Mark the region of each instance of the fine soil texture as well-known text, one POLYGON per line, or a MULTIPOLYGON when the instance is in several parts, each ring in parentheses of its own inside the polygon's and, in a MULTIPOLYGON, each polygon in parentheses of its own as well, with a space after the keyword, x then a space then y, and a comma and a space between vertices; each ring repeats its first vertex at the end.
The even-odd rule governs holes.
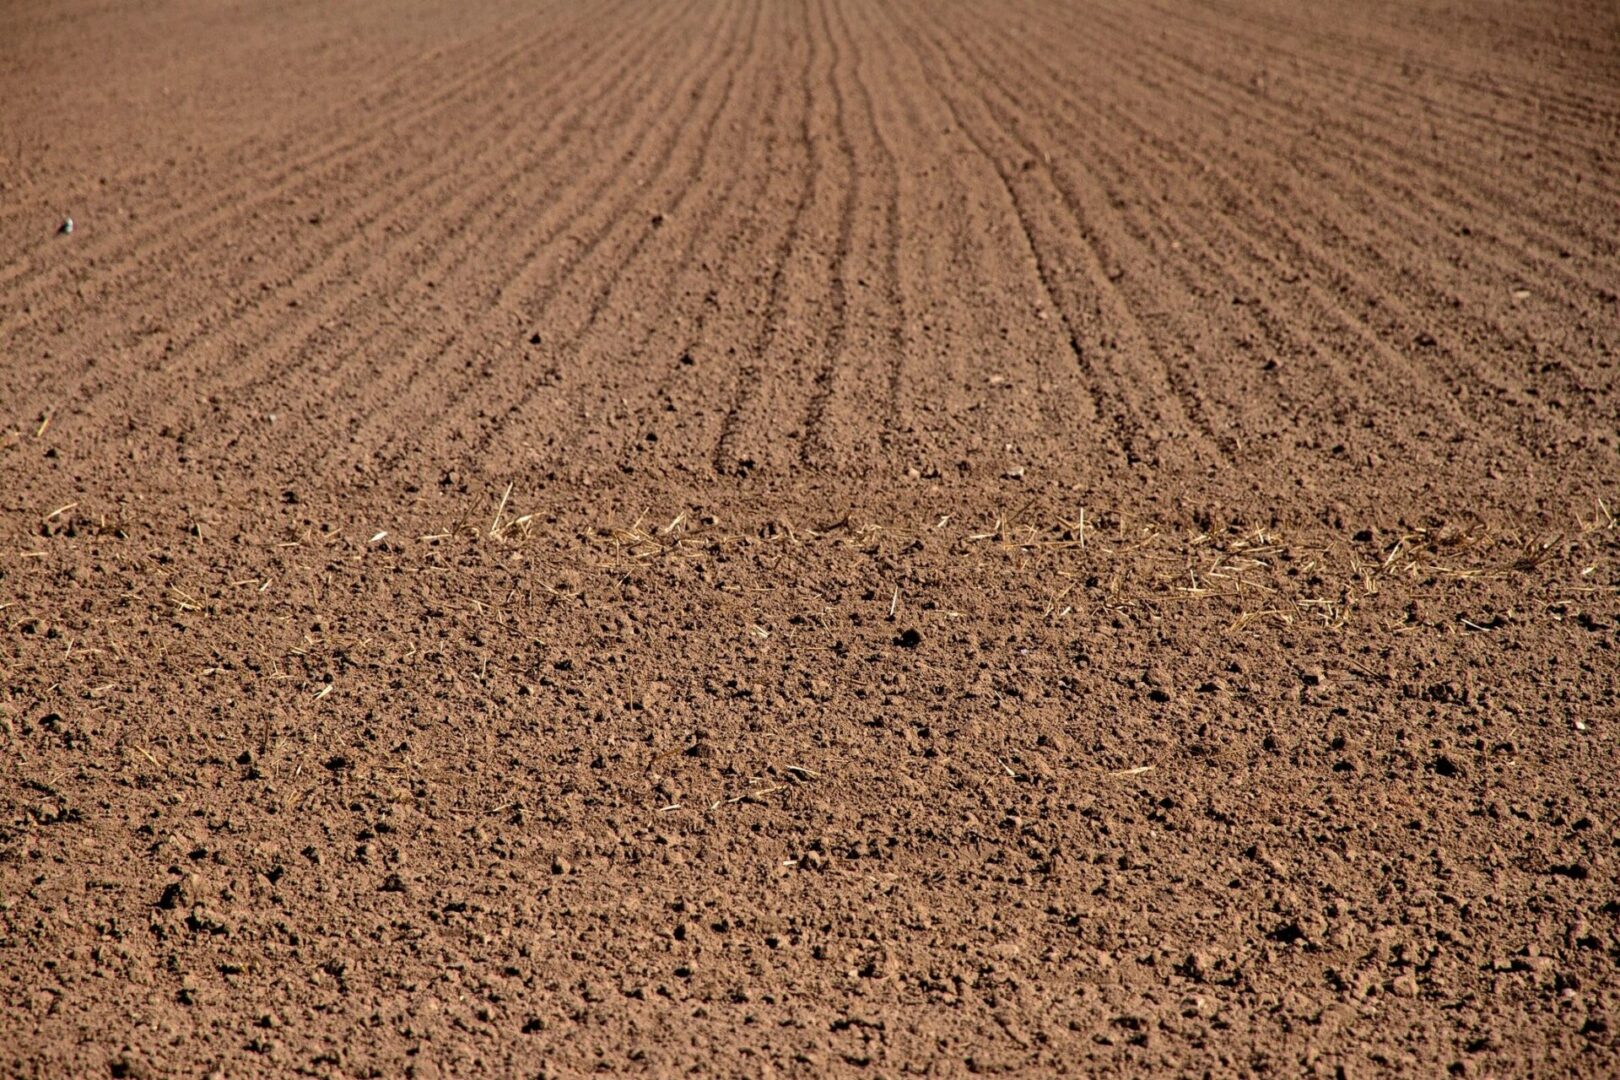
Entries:
POLYGON ((1620 13, 1610 0, 1306 3, 1277 0, 350 0, 15 0, 0 8, 0 1075, 21 1077, 1002 1074, 1616 1077, 1620 1064, 1620 13))

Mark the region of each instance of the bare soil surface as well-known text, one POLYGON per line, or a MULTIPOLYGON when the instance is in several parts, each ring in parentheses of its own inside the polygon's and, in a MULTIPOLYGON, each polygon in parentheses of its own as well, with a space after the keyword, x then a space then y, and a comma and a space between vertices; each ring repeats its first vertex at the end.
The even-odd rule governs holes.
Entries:
POLYGON ((946 0, 241 3, 18 0, 0 20, 0 1075, 68 1076, 1088 1073, 1098 1075, 1615 1076, 1620 1070, 1620 24, 1613 3, 946 0))

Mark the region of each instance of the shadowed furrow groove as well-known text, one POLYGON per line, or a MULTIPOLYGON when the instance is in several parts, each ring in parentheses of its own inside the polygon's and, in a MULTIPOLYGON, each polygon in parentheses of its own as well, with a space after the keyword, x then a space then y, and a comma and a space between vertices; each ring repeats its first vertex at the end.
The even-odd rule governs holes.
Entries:
MULTIPOLYGON (((822 355, 815 366, 814 387, 801 427, 799 460, 807 466, 826 461, 829 451, 825 429, 828 408, 836 392, 835 382, 845 361, 851 304, 846 276, 853 255, 852 244, 855 215, 863 193, 859 164, 850 138, 844 95, 837 76, 842 60, 838 37, 833 33, 826 0, 820 0, 816 5, 828 50, 827 65, 819 80, 829 88, 833 103, 834 143, 842 164, 843 180, 839 202, 837 233, 829 269, 830 326, 815 346, 822 355)), ((812 153, 818 153, 816 139, 810 142, 812 153)), ((824 166, 818 161, 815 167, 818 174, 824 166)))
MULTIPOLYGON (((883 290, 888 309, 886 340, 888 349, 884 407, 886 439, 897 438, 902 422, 900 398, 905 375, 907 306, 900 271, 902 236, 899 170, 895 152, 884 137, 874 103, 871 76, 862 74, 867 59, 861 55, 852 69, 865 123, 870 132, 879 157, 879 168, 884 184, 883 213, 883 290)), ((840 4, 838 11, 847 35, 854 42, 856 36, 840 4)))
POLYGON ((742 434, 745 411, 756 402, 766 375, 765 365, 774 359, 771 353, 781 329, 789 260, 799 244, 804 214, 817 184, 820 158, 814 147, 810 126, 813 106, 812 84, 815 53, 809 15, 805 10, 805 57, 800 79, 802 112, 798 124, 797 143, 803 148, 805 161, 801 182, 792 203, 787 229, 772 255, 770 282, 760 325, 751 347, 735 369, 733 393, 717 434, 711 458, 714 470, 721 474, 743 473, 759 464, 757 458, 739 453, 737 443, 742 434))

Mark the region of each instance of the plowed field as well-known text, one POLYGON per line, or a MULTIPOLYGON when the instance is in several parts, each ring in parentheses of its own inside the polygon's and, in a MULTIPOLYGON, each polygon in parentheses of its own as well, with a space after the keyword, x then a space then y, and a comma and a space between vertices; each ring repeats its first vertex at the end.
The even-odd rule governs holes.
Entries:
POLYGON ((238 2, 17 0, 0 10, 0 1073, 17 1076, 1016 1073, 1614 1077, 1620 1067, 1620 9, 1604 1, 1299 5, 1270 0, 727 0, 238 2))

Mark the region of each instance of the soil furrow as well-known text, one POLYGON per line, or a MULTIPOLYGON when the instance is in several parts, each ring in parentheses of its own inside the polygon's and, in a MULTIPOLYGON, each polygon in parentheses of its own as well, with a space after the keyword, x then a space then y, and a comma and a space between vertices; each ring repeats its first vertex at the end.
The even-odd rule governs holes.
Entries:
MULTIPOLYGON (((551 222, 551 236, 560 236, 603 192, 581 176, 559 176, 556 186, 533 193, 530 202, 511 197, 513 180, 554 160, 577 141, 589 138, 588 122, 602 119, 598 103, 611 94, 619 100, 621 112, 612 118, 621 122, 629 116, 628 107, 653 85, 653 68, 637 62, 657 46, 657 27, 643 28, 640 48, 618 50, 623 66, 591 95, 575 95, 570 108, 546 114, 546 127, 536 135, 519 128, 506 132, 505 150, 491 156, 496 168, 482 171, 479 185, 456 193, 452 210, 427 219, 443 231, 442 238, 399 237, 400 252, 422 252, 428 257, 417 266, 403 260, 373 262, 376 279, 352 285, 343 297, 347 304, 325 323, 340 328, 337 340, 306 336, 295 352, 296 361, 314 365, 300 391, 290 394, 280 379, 248 382, 235 389, 239 399, 251 401, 266 393, 265 408, 277 408, 295 417, 318 415, 339 444, 350 441, 359 418, 339 411, 350 401, 358 374, 353 365, 368 358, 407 357, 408 363, 391 363, 373 373, 376 381, 363 406, 392 407, 398 394, 394 379, 415 379, 422 369, 419 357, 442 355, 446 341, 403 315, 368 327, 358 314, 380 294, 406 300, 425 295, 435 298, 431 315, 459 325, 466 310, 481 309, 487 295, 465 294, 439 286, 439 281, 462 281, 457 271, 470 260, 490 257, 489 237, 506 235, 512 223, 530 222, 541 209, 565 214, 559 222, 551 222), (584 207, 574 209, 568 197, 582 191, 588 199, 584 207), (402 268, 410 271, 407 278, 391 280, 402 268)), ((270 429, 278 439, 300 434, 293 425, 270 429)), ((406 207, 406 216, 419 216, 418 208, 406 207)), ((629 139, 637 138, 634 127, 625 127, 629 139)))
MULTIPOLYGON (((1426 114, 1411 114, 1408 104, 1409 96, 1391 87, 1378 109, 1359 107, 1357 90, 1365 81, 1352 73, 1337 73, 1342 80, 1332 106, 1294 99, 1289 108, 1314 120, 1319 129, 1355 143, 1374 146, 1395 165, 1406 168, 1421 168, 1456 185, 1459 193, 1472 188, 1492 206, 1520 206, 1529 208, 1514 218, 1521 228, 1541 223, 1544 240, 1554 251, 1578 241, 1597 250, 1613 249, 1613 238, 1582 225, 1584 211, 1577 206, 1555 216, 1546 210, 1550 194, 1566 200, 1577 196, 1603 170, 1589 171, 1534 178, 1530 183, 1513 183, 1521 172, 1535 172, 1541 163, 1520 158, 1518 167, 1506 169, 1495 167, 1510 159, 1506 149, 1498 156, 1486 156, 1478 139, 1464 132, 1443 140, 1447 153, 1428 152, 1421 140, 1393 138, 1381 133, 1397 124, 1407 131, 1424 129, 1433 123, 1426 114)), ((1198 56, 1214 50, 1214 44, 1168 53, 1184 64, 1196 64, 1198 56)), ((1320 57, 1302 54, 1292 59, 1332 74, 1332 65, 1322 66, 1320 57)), ((1203 72, 1206 78, 1232 84, 1231 76, 1206 67, 1203 72)), ((1600 193, 1584 197, 1592 207, 1613 200, 1600 193)), ((1264 100, 1252 87, 1246 88, 1249 101, 1264 100)), ((1223 48, 1229 39, 1222 35, 1223 48)))
MULTIPOLYGON (((679 210, 681 200, 647 206, 644 188, 657 188, 672 165, 684 138, 695 131, 694 151, 700 159, 725 99, 730 80, 720 80, 719 103, 701 124, 692 120, 705 106, 726 55, 736 50, 728 43, 728 31, 705 28, 692 38, 709 49, 689 63, 671 64, 671 68, 696 74, 695 88, 684 81, 668 95, 667 101, 640 141, 621 158, 617 175, 597 193, 617 196, 612 202, 598 201, 600 219, 584 238, 577 227, 566 232, 572 248, 555 262, 553 271, 537 286, 528 278, 543 261, 550 241, 541 241, 523 261, 519 275, 494 290, 487 309, 492 313, 532 312, 543 341, 538 351, 512 347, 510 337, 495 337, 475 348, 489 367, 484 377, 466 385, 469 393, 438 386, 425 406, 439 415, 424 426, 460 424, 470 446, 464 456, 487 463, 493 441, 509 422, 527 420, 524 415, 534 396, 572 365, 571 346, 591 325, 612 282, 619 277, 669 212, 679 210), (604 268, 595 275, 608 284, 586 293, 583 303, 575 304, 566 286, 592 267, 600 251, 604 268), (478 390, 496 389, 506 408, 498 414, 479 404, 478 390), (681 101, 689 111, 670 119, 667 114, 681 101), (644 153, 644 143, 655 140, 656 151, 644 153), (609 242, 618 234, 623 250, 609 242)), ((492 317, 476 321, 466 340, 477 343, 482 327, 497 325, 492 317)))
MULTIPOLYGON (((306 407, 293 395, 287 376, 330 354, 343 355, 349 347, 342 334, 364 325, 358 314, 378 296, 396 296, 403 287, 396 275, 411 264, 403 257, 422 250, 445 257, 478 240, 467 218, 489 206, 510 187, 509 179, 527 162, 544 162, 545 138, 528 142, 499 118, 477 133, 465 159, 442 154, 449 166, 431 173, 411 194, 428 199, 427 213, 419 202, 392 203, 397 191, 371 203, 389 214, 379 229, 390 238, 380 257, 374 251, 357 269, 346 264, 344 254, 366 251, 364 226, 336 221, 333 227, 350 235, 342 244, 292 277, 282 292, 272 292, 250 311, 250 318, 205 322, 188 338, 162 346, 162 379, 152 389, 170 413, 170 426, 181 430, 198 425, 188 417, 189 396, 175 392, 187 382, 206 378, 216 389, 211 407, 243 408, 268 386, 275 396, 253 415, 281 410, 295 426, 306 407), (265 373, 238 362, 249 350, 278 349, 290 353, 291 363, 277 372, 265 373), (235 360, 243 379, 175 368, 191 355, 216 369, 235 360), (458 185, 456 168, 471 165, 481 177, 479 186, 458 185), (534 157, 513 156, 524 148, 534 157)), ((544 135, 577 133, 579 118, 587 115, 594 98, 578 97, 573 112, 557 112, 544 135)), ((612 77, 601 82, 599 93, 607 94, 616 84, 612 77)), ((304 380, 312 391, 321 383, 304 380)), ((555 88, 559 94, 567 88, 566 81, 555 88)))
MULTIPOLYGON (((1359 334, 1364 326, 1364 321, 1319 291, 1309 280, 1300 281, 1300 271, 1319 269, 1333 274, 1333 260, 1315 248, 1308 254, 1295 240, 1278 237, 1267 242, 1278 250, 1288 252, 1289 262, 1272 268, 1293 278, 1295 284, 1326 305, 1325 310, 1344 320, 1343 327, 1359 334)), ((1206 185, 1214 177, 1227 206, 1244 204, 1246 221, 1273 221, 1273 214, 1250 199, 1239 183, 1221 173, 1219 167, 1193 156, 1189 162, 1185 146, 1176 154, 1166 149, 1154 167, 1183 172, 1177 161, 1186 161, 1193 168, 1186 178, 1190 185, 1206 185)), ((1164 148, 1167 142, 1159 135, 1135 124, 1124 109, 1095 114, 1092 127, 1067 125, 1066 142, 1078 148, 1084 145, 1083 158, 1093 162, 1109 162, 1106 137, 1092 141, 1087 132, 1107 132, 1109 126, 1129 126, 1131 139, 1139 145, 1164 148)), ((1170 234, 1178 246, 1197 243, 1230 227, 1231 215, 1198 215, 1170 234)), ((1353 392, 1356 383, 1371 378, 1393 393, 1399 382, 1386 382, 1390 364, 1369 367, 1348 355, 1340 385, 1353 392)), ((1393 350, 1385 348, 1382 354, 1403 379, 1426 378, 1426 372, 1400 354, 1404 351, 1398 346, 1393 350)), ((1178 247, 1161 248, 1151 265, 1132 267, 1131 276, 1135 281, 1154 274, 1156 265, 1174 265, 1182 260, 1178 247)), ((1118 190, 1108 193, 1109 201, 1118 206, 1128 205, 1128 197, 1118 190)), ((1084 111, 1088 108, 1079 96, 1070 96, 1067 102, 1073 110, 1084 111)), ((1120 184, 1128 183, 1138 173, 1119 167, 1120 184)), ((1461 423, 1461 413, 1452 412, 1452 425, 1461 423)), ((1236 302, 1226 308, 1241 312, 1245 305, 1236 302)), ((1245 292, 1254 287, 1251 283, 1234 283, 1245 292)), ((1449 402, 1451 394, 1442 392, 1437 401, 1449 402)), ((1178 201, 1192 205, 1195 200, 1182 196, 1178 201)), ((1060 115, 1053 123, 1066 123, 1060 115)), ((1233 300, 1241 300, 1241 294, 1233 294, 1233 300)), ((1237 242, 1247 243, 1240 233, 1237 242)))
MULTIPOLYGON (((1239 5, 1210 3, 1203 6, 1223 19, 1229 33, 1231 24, 1246 22, 1269 34, 1271 43, 1279 32, 1290 37, 1304 36, 1322 57, 1339 59, 1357 54, 1371 62, 1375 70, 1388 70, 1392 61, 1421 63, 1424 73, 1452 83, 1464 102, 1494 99, 1515 112, 1535 117, 1529 122, 1415 93, 1412 89, 1380 81, 1374 84, 1378 89, 1454 114, 1460 123, 1487 133, 1504 129, 1520 139, 1542 145, 1560 145, 1580 153, 1590 146, 1564 137, 1566 125, 1587 123, 1608 139, 1613 137, 1615 123, 1620 122, 1620 98, 1611 95, 1606 101, 1544 80, 1521 83, 1512 91, 1515 81, 1500 74, 1487 81, 1452 70, 1415 50, 1399 56, 1359 35, 1324 31, 1320 26, 1304 30, 1283 20, 1240 13, 1239 5)), ((1500 50, 1499 42, 1490 47, 1500 50)))
POLYGON ((832 311, 824 333, 810 343, 813 388, 800 426, 799 445, 800 463, 808 467, 826 464, 831 452, 826 427, 828 409, 840 392, 836 382, 848 379, 846 352, 849 346, 852 299, 848 278, 856 275, 852 265, 856 257, 854 246, 857 209, 863 202, 863 181, 851 136, 844 91, 838 75, 849 45, 834 34, 826 0, 816 3, 820 34, 828 42, 828 57, 820 81, 827 86, 833 105, 832 139, 842 171, 834 246, 828 271, 828 305, 832 311))
MULTIPOLYGON (((800 115, 797 125, 797 143, 802 149, 805 162, 796 194, 791 197, 787 227, 769 259, 770 278, 757 333, 746 353, 739 357, 734 372, 734 388, 719 426, 711 458, 715 472, 725 475, 745 473, 767 461, 766 448, 774 445, 778 433, 767 430, 758 433, 760 441, 751 441, 750 412, 758 405, 767 385, 776 385, 786 373, 771 370, 789 301, 785 288, 792 260, 798 253, 805 214, 819 180, 820 162, 811 130, 815 48, 807 9, 805 13, 805 58, 801 74, 800 115)), ((765 400, 774 405, 774 396, 765 400)))
POLYGON ((884 41, 883 63, 897 110, 889 133, 901 170, 901 218, 912 222, 899 266, 903 292, 919 298, 907 350, 918 355, 919 380, 897 387, 917 460, 910 467, 936 477, 971 465, 958 451, 964 444, 992 451, 1013 469, 1043 441, 1057 437, 1057 453, 1067 453, 1067 431, 1079 423, 1086 439, 1094 438, 1100 415, 1095 383, 1087 384, 1055 305, 1040 292, 1041 279, 1016 215, 1005 213, 1005 190, 996 185, 984 198, 982 155, 965 140, 939 137, 961 128, 937 93, 917 51, 896 26, 873 22, 873 32, 884 41), (1056 432, 1047 418, 1056 410, 1068 417, 1056 432), (1017 312, 1032 312, 1036 318, 1013 318, 1017 312))
MULTIPOLYGON (((672 275, 665 250, 646 249, 647 257, 614 277, 599 310, 605 313, 568 345, 569 366, 604 372, 602 385, 565 379, 551 408, 528 422, 537 445, 530 465, 553 475, 579 472, 584 462, 618 460, 633 468, 650 458, 701 460, 702 437, 692 433, 693 418, 711 394, 697 368, 712 368, 706 350, 710 320, 722 310, 722 296, 740 288, 739 244, 758 224, 744 208, 758 205, 771 180, 773 125, 785 87, 780 77, 769 78, 770 91, 761 91, 757 82, 774 68, 763 59, 775 31, 756 8, 747 45, 727 77, 726 104, 711 119, 678 200, 661 229, 683 237, 672 275), (593 403, 602 397, 623 402, 614 422, 589 416, 593 403), (687 206, 685 198, 697 194, 697 206, 687 206)), ((466 467, 485 471, 492 480, 517 469, 469 459, 466 467)))
MULTIPOLYGON (((1493 228, 1516 228, 1521 232, 1513 246, 1538 272, 1570 280, 1569 271, 1559 264, 1571 256, 1567 240, 1545 234, 1525 232, 1522 219, 1505 219, 1489 204, 1478 204, 1452 186, 1446 175, 1456 167, 1444 164, 1425 178, 1411 150, 1377 134, 1376 125, 1351 127, 1326 107, 1312 107, 1309 122, 1297 115, 1305 109, 1298 101, 1286 107, 1275 104, 1225 73, 1195 61, 1196 50, 1160 49, 1161 53, 1172 65, 1168 71, 1187 70, 1198 82, 1181 81, 1188 91, 1210 103, 1213 115, 1223 117, 1264 112, 1269 120, 1259 131, 1292 131, 1292 153, 1298 155, 1302 146, 1312 146, 1312 152, 1336 145, 1324 139, 1324 134, 1336 134, 1344 144, 1331 151, 1348 162, 1353 178, 1364 173, 1369 152, 1388 167, 1384 179, 1410 200, 1423 204, 1424 213, 1441 220, 1450 219, 1455 235, 1491 237, 1493 228), (1458 206, 1468 207, 1467 216, 1459 216, 1458 206)), ((1131 41, 1141 36, 1137 30, 1123 25, 1118 32, 1131 41)), ((1390 202, 1389 210, 1400 213, 1401 203, 1390 202)))
POLYGON ((870 47, 859 44, 872 32, 864 25, 857 30, 840 3, 833 6, 852 53, 851 78, 865 128, 875 152, 874 165, 883 188, 880 237, 873 241, 880 250, 881 299, 869 293, 866 308, 870 346, 881 355, 869 358, 863 366, 886 368, 881 389, 883 404, 883 447, 892 450, 902 428, 901 400, 907 344, 907 309, 900 270, 902 235, 899 172, 896 155, 883 134, 874 102, 874 84, 883 89, 871 62, 870 47))
MULTIPOLYGON (((1200 370, 1211 358, 1201 355, 1175 310, 1175 298, 1145 298, 1135 301, 1143 315, 1131 315, 1134 290, 1129 283, 1120 284, 1129 272, 1139 277, 1146 266, 1137 250, 1145 245, 1141 232, 1133 229, 1129 215, 1119 211, 1125 202, 1098 182, 1094 169, 1072 170, 1054 164, 1050 148, 1063 145, 1048 132, 1026 135, 1023 127, 1036 121, 1038 115, 1015 95, 998 87, 1006 106, 992 106, 992 113, 1020 143, 1026 155, 1023 172, 1044 174, 1066 210, 1079 225, 1087 244, 1097 252, 1098 265, 1107 281, 1105 287, 1120 298, 1116 311, 1126 312, 1139 328, 1141 355, 1159 360, 1165 383, 1184 416, 1222 456, 1229 456, 1235 446, 1230 422, 1218 424, 1208 415, 1208 397, 1200 386, 1200 370)), ((964 37, 960 49, 987 84, 995 84, 995 62, 975 54, 964 37)), ((1155 261, 1149 252, 1146 263, 1155 261)))
MULTIPOLYGON (((366 197, 337 214, 321 214, 322 234, 331 239, 318 246, 312 259, 292 274, 270 271, 258 275, 253 269, 254 263, 268 263, 272 245, 261 246, 230 266, 184 267, 190 273, 219 271, 218 286, 233 297, 223 312, 212 305, 180 326, 163 317, 162 341, 152 342, 153 326, 145 325, 124 330, 121 348, 150 352, 167 369, 194 346, 223 334, 235 333, 245 313, 248 320, 277 318, 277 309, 265 303, 273 296, 288 307, 308 310, 311 299, 330 301, 326 278, 310 275, 311 270, 333 271, 333 264, 346 254, 356 252, 370 239, 363 231, 375 225, 400 240, 411 233, 393 222, 404 220, 414 229, 438 224, 431 215, 399 219, 401 203, 416 190, 434 185, 442 187, 456 178, 455 168, 462 164, 454 155, 444 155, 436 169, 416 173, 403 191, 398 183, 382 183, 368 176, 363 180, 366 197), (222 275, 238 271, 247 276, 235 281, 222 275), (162 348, 160 358, 153 350, 162 348)), ((154 281, 164 307, 170 304, 172 274, 154 281)), ((473 133, 492 136, 503 132, 499 113, 473 133)), ((483 149, 489 142, 458 143, 470 152, 483 149)), ((301 218, 295 227, 308 227, 301 218)))
POLYGON ((1113 418, 1122 453, 1129 460, 1147 460, 1185 452, 1174 444, 1187 437, 1192 427, 1187 414, 1170 411, 1174 395, 1142 385, 1149 371, 1165 369, 1163 358, 1156 356, 1141 321, 1131 312, 1114 283, 1119 263, 1110 243, 1095 231, 1092 217, 1083 213, 1047 172, 1036 165, 1046 154, 1009 124, 1008 114, 986 97, 976 99, 996 132, 1011 145, 1005 150, 995 149, 967 123, 957 104, 950 104, 953 114, 964 133, 995 168, 1023 229, 1046 295, 1060 316, 1077 363, 1086 367, 1090 351, 1109 356, 1109 374, 1087 379, 1094 386, 1115 382, 1118 399, 1099 403, 1099 415, 1113 418), (1083 291, 1069 283, 1069 275, 1059 273, 1057 258, 1078 262, 1089 286, 1083 291), (1041 239, 1048 228, 1058 235, 1051 240, 1041 239), (1045 251, 1045 244, 1052 244, 1057 255, 1045 251))
MULTIPOLYGON (((562 292, 566 276, 549 283, 539 305, 548 309, 545 321, 551 332, 541 342, 542 348, 523 358, 508 348, 494 360, 493 379, 501 388, 504 413, 490 418, 462 456, 464 469, 499 469, 495 447, 514 425, 525 438, 535 418, 529 414, 537 399, 585 361, 582 350, 612 308, 617 291, 635 277, 642 259, 660 254, 660 240, 682 225, 692 197, 711 200, 696 210, 700 221, 708 220, 716 207, 709 188, 697 181, 709 158, 718 125, 733 101, 738 74, 753 47, 757 18, 751 18, 741 48, 729 45, 717 60, 704 59, 689 66, 710 75, 690 97, 694 114, 703 110, 716 73, 724 71, 713 108, 695 125, 691 113, 667 124, 672 136, 655 159, 653 177, 639 181, 638 187, 668 188, 667 200, 642 207, 639 217, 619 208, 606 221, 601 235, 605 238, 608 230, 630 232, 628 246, 592 278, 600 283, 578 301, 562 292), (662 179, 679 157, 680 142, 688 131, 696 131, 683 171, 665 183, 662 179), (505 380, 500 366, 515 360, 527 361, 505 380), (579 312, 571 316, 558 307, 579 312)), ((546 435, 553 443, 568 440, 568 433, 547 426, 546 435)), ((658 316, 669 317, 669 308, 660 302, 651 309, 658 316)), ((577 260, 568 272, 590 269, 585 260, 577 260)), ((443 409, 445 395, 434 394, 433 403, 443 409)), ((668 291, 675 283, 666 274, 661 284, 668 291)), ((634 205, 642 196, 634 195, 622 207, 634 205)), ((705 35, 707 40, 725 40, 719 35, 705 35)), ((449 405, 460 404, 452 394, 449 405)))
MULTIPOLYGON (((1310 193, 1304 196, 1310 202, 1319 204, 1322 200, 1337 201, 1344 185, 1356 183, 1351 177, 1336 179, 1334 188, 1310 193)), ((1413 286, 1422 291, 1429 290, 1429 281, 1438 273, 1445 274, 1444 266, 1426 268, 1424 272, 1412 276, 1413 286)), ((1459 316, 1448 311, 1454 306, 1444 294, 1435 294, 1431 310, 1449 312, 1441 317, 1446 321, 1455 321, 1459 316)), ((1393 243, 1394 237, 1390 236, 1388 243, 1382 243, 1378 249, 1365 248, 1370 258, 1379 258, 1378 250, 1403 252, 1407 249, 1402 245, 1393 243)), ((1493 380, 1493 376, 1485 369, 1476 364, 1463 364, 1472 371, 1468 378, 1475 380, 1482 380, 1488 384, 1493 380)), ((1375 221, 1369 220, 1366 227, 1376 230, 1380 228, 1375 221)), ((1414 338, 1423 332, 1420 328, 1411 332, 1414 338)), ((1335 242, 1332 237, 1327 239, 1330 246, 1335 242)), ((1480 329, 1489 337, 1494 336, 1487 331, 1480 329)), ((1419 227, 1420 223, 1413 221, 1413 227, 1419 227)), ((1480 326, 1477 320, 1473 320, 1476 326, 1480 326)), ((1228 190, 1237 190, 1229 185, 1228 190)), ((1307 179, 1302 174, 1299 179, 1307 179)), ((1453 363, 1458 362, 1454 356, 1453 363)))

